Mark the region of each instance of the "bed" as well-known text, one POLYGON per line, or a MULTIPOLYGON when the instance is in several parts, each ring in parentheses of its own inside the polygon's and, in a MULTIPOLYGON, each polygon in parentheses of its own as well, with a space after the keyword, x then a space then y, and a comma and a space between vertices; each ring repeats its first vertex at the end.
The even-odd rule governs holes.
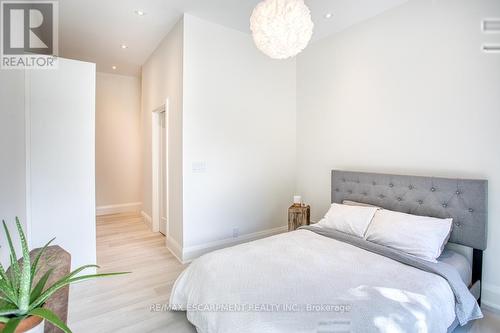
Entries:
POLYGON ((339 203, 350 200, 374 205, 395 211, 425 216, 453 218, 453 226, 449 242, 456 245, 443 252, 436 265, 445 269, 446 274, 417 262, 381 247, 316 230, 311 227, 212 252, 197 259, 179 276, 173 288, 170 303, 173 308, 185 310, 188 319, 200 333, 255 332, 450 332, 459 325, 481 317, 479 306, 481 291, 482 252, 486 248, 487 194, 487 181, 363 173, 333 170, 332 175, 332 202, 339 203), (470 258, 456 251, 456 247, 473 250, 470 258))

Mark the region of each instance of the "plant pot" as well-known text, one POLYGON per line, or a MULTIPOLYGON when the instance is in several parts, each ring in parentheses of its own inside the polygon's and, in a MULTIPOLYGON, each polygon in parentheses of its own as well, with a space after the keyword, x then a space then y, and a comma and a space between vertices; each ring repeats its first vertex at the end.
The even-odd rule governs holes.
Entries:
MULTIPOLYGON (((44 333, 44 321, 42 318, 35 316, 31 316, 21 321, 21 322, 17 328, 16 327, 15 333, 44 333)), ((4 324, 0 324, 0 332, 3 331, 5 325, 4 324)))
MULTIPOLYGON (((33 320, 33 324, 34 322, 35 326, 27 326, 25 331, 21 330, 18 329, 20 328, 19 326, 17 330, 16 328, 16 333, 44 333, 45 321, 39 317, 30 317, 25 320, 28 320, 32 318, 37 318, 33 320)), ((21 324, 20 327, 22 324, 21 322, 21 324)))

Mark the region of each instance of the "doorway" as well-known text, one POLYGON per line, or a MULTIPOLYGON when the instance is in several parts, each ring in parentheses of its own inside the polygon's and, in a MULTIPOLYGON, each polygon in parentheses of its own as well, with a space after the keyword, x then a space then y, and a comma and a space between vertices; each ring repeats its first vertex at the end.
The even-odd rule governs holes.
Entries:
POLYGON ((168 98, 165 104, 154 110, 152 114, 152 176, 152 228, 154 232, 159 232, 168 237, 168 163, 169 159, 168 154, 168 113, 169 105, 168 98))
POLYGON ((167 234, 166 230, 167 224, 167 211, 166 207, 167 197, 166 183, 167 175, 166 171, 167 171, 166 163, 167 159, 167 136, 166 129, 167 131, 166 120, 166 112, 162 112, 160 115, 160 141, 159 145, 160 157, 160 192, 159 190, 160 202, 159 206, 160 212, 160 221, 159 230, 163 235, 167 234))

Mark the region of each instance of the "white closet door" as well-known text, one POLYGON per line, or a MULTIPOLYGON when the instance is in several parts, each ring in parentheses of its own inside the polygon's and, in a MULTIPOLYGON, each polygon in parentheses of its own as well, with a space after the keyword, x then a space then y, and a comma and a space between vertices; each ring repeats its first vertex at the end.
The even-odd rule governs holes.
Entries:
POLYGON ((31 190, 28 197, 31 214, 30 228, 33 246, 38 247, 53 237, 58 237, 55 242, 72 254, 72 267, 96 263, 95 208, 95 64, 63 59, 59 59, 59 70, 31 70, 29 75, 30 113, 30 128, 29 157, 30 171, 28 179, 31 190))

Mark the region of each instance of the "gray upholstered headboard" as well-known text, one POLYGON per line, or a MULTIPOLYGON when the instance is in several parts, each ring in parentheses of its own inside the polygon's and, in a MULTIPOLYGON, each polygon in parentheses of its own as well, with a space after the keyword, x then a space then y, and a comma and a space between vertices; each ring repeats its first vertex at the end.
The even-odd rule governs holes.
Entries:
POLYGON ((383 208, 406 213, 443 218, 453 217, 453 228, 450 242, 468 246, 480 250, 485 250, 487 245, 487 180, 474 180, 395 175, 343 171, 333 170, 332 175, 332 202, 340 203, 344 200, 351 200, 376 205, 383 208))

